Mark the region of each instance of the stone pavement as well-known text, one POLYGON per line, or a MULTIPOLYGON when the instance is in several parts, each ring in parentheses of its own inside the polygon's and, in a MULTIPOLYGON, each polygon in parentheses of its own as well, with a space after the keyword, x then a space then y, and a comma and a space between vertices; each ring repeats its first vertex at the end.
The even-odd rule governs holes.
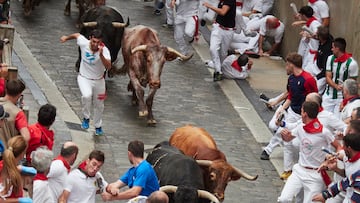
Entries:
MULTIPOLYGON (((225 152, 230 163, 251 174, 259 174, 259 180, 252 182, 242 180, 230 183, 226 191, 225 202, 275 202, 283 183, 279 178, 276 170, 270 161, 260 161, 261 146, 267 142, 271 135, 264 124, 263 117, 258 115, 258 111, 267 111, 259 100, 257 95, 261 92, 267 93, 271 96, 281 92, 282 87, 286 87, 282 83, 286 77, 281 63, 267 59, 256 60, 249 81, 237 81, 245 92, 240 91, 234 80, 226 80, 216 83, 212 82, 212 75, 204 65, 203 60, 208 59, 208 47, 202 42, 193 45, 197 52, 193 59, 186 63, 176 62, 167 62, 164 68, 162 78, 162 88, 157 92, 154 102, 154 113, 158 123, 157 127, 153 128, 146 127, 145 120, 137 118, 137 112, 136 107, 131 106, 129 95, 126 91, 127 77, 117 77, 107 80, 108 98, 105 104, 104 123, 105 137, 93 137, 93 128, 88 132, 80 129, 80 95, 76 82, 76 74, 73 67, 76 60, 77 52, 75 41, 59 44, 59 36, 78 31, 74 26, 77 12, 72 10, 72 17, 63 16, 63 4, 59 1, 42 1, 41 5, 35 9, 30 17, 24 17, 22 13, 21 2, 15 1, 12 5, 13 22, 17 31, 14 47, 14 65, 21 67, 19 76, 24 79, 28 88, 25 97, 25 101, 31 108, 30 124, 35 122, 37 110, 40 104, 49 102, 58 107, 58 116, 54 127, 56 134, 55 151, 59 149, 62 142, 71 139, 81 145, 81 152, 80 159, 85 157, 87 153, 94 148, 103 150, 107 156, 102 172, 109 182, 115 181, 129 166, 126 149, 128 142, 134 139, 141 139, 149 148, 162 140, 166 140, 176 128, 188 123, 203 127, 213 135, 220 149, 225 152)), ((152 15, 152 8, 146 7, 141 3, 127 0, 122 1, 108 0, 108 4, 117 7, 124 17, 130 16, 131 25, 142 24, 154 27, 159 33, 163 44, 176 48, 172 35, 172 31, 161 27, 163 16, 157 17, 152 15)))

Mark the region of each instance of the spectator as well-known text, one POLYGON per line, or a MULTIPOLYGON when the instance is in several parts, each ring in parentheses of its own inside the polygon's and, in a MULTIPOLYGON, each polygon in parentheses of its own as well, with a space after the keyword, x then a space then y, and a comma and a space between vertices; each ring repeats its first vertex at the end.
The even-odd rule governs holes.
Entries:
POLYGON ((303 64, 304 70, 311 73, 312 75, 316 74, 309 71, 311 71, 311 67, 315 65, 314 63, 316 58, 316 54, 319 46, 319 42, 316 38, 315 40, 315 34, 317 33, 318 27, 322 24, 313 16, 314 12, 313 9, 309 6, 304 6, 299 10, 300 18, 301 16, 301 21, 297 21, 292 24, 293 26, 300 25, 305 25, 306 30, 301 31, 300 34, 302 37, 299 44, 298 50, 298 54, 300 54, 303 58, 303 64))
POLYGON ((298 194, 303 188, 304 192, 304 198, 303 202, 311 202, 312 197, 317 193, 321 192, 325 185, 323 184, 329 180, 317 171, 321 164, 321 161, 325 159, 325 153, 320 150, 324 146, 328 148, 331 144, 336 147, 339 145, 337 143, 329 130, 324 127, 317 117, 319 106, 314 102, 306 102, 303 103, 301 111, 301 118, 304 125, 298 125, 295 129, 290 132, 289 130, 283 130, 281 133, 282 137, 285 142, 291 141, 296 137, 300 143, 299 144, 300 150, 298 163, 293 166, 293 173, 289 176, 278 200, 278 202, 291 202, 294 196, 298 194))
POLYGON ((168 203, 169 201, 169 199, 166 193, 161 191, 156 191, 152 193, 151 194, 146 201, 146 203, 168 203))
POLYGON ((141 196, 149 196, 153 192, 159 190, 159 185, 157 177, 155 172, 151 165, 143 158, 144 150, 144 144, 140 141, 135 140, 128 144, 128 157, 130 162, 133 166, 117 181, 108 185, 106 189, 108 193, 103 193, 103 199, 108 200, 119 200, 130 199, 140 195, 141 196), (120 187, 121 188, 125 186, 131 188, 123 192, 119 192, 120 187))
POLYGON ((233 54, 234 55, 229 55, 223 62, 222 67, 222 71, 224 75, 225 78, 232 79, 246 79, 249 75, 249 71, 250 71, 253 64, 254 63, 250 60, 249 60, 248 56, 244 54, 239 56, 237 56, 233 54))
POLYGON ((223 75, 221 69, 221 65, 224 59, 226 58, 228 49, 229 49, 231 41, 233 37, 235 27, 236 7, 236 0, 223 0, 225 1, 220 1, 217 7, 213 6, 207 2, 204 2, 202 5, 214 11, 217 15, 216 19, 213 24, 213 27, 211 32, 210 45, 210 53, 215 70, 213 77, 213 81, 219 81, 223 79, 223 75))
POLYGON ((309 4, 313 9, 314 11, 314 15, 317 20, 324 26, 329 27, 330 21, 329 11, 329 7, 326 2, 327 1, 321 0, 308 0, 309 4))
POLYGON ((52 150, 54 142, 54 131, 49 129, 53 123, 54 123, 56 115, 56 107, 50 104, 46 104, 42 106, 41 106, 38 113, 38 122, 35 124, 28 126, 28 127, 30 134, 30 139, 28 143, 28 147, 26 153, 26 158, 28 163, 31 163, 31 157, 30 159, 31 152, 36 150, 37 148, 41 146, 45 146, 50 150, 52 150))
POLYGON ((352 79, 348 79, 344 81, 343 86, 343 96, 344 98, 340 105, 341 114, 341 118, 345 123, 349 123, 351 116, 352 113, 355 108, 360 107, 360 98, 358 94, 358 82, 352 79))
POLYGON ((332 44, 333 38, 331 34, 329 32, 329 28, 323 25, 318 27, 317 36, 317 37, 319 41, 319 45, 317 53, 316 61, 316 65, 314 65, 314 74, 316 74, 317 86, 318 86, 319 94, 323 95, 326 85, 326 77, 325 79, 326 71, 326 63, 328 56, 332 55, 332 44))
POLYGON ((34 202, 39 203, 53 203, 58 202, 53 200, 51 193, 49 184, 48 179, 46 176, 49 171, 49 169, 51 162, 53 158, 53 152, 48 149, 45 147, 40 147, 31 153, 32 166, 33 165, 37 171, 37 173, 33 180, 33 198, 34 202))
MULTIPOLYGON (((281 108, 276 115, 276 119, 278 120, 277 125, 282 127, 286 127, 290 124, 296 123, 301 117, 301 107, 303 102, 305 101, 306 95, 312 92, 318 92, 315 79, 307 72, 302 69, 302 58, 300 54, 294 53, 290 53, 286 59, 286 69, 288 76, 289 74, 287 87, 288 91, 288 96, 281 108), (280 121, 283 119, 279 119, 285 111, 287 112, 285 116, 284 121, 280 121)), ((292 142, 284 142, 284 172, 279 176, 283 179, 287 179, 291 173, 293 162, 292 162, 294 154, 292 142)))
MULTIPOLYGON (((335 172, 343 177, 351 178, 353 174, 357 173, 360 167, 360 133, 351 132, 345 136, 343 140, 344 142, 344 148, 345 156, 342 152, 337 156, 331 156, 333 155, 328 156, 325 162, 321 166, 321 168, 327 168, 335 172), (339 168, 338 157, 345 166, 345 168, 339 168)), ((354 193, 354 188, 348 187, 347 189, 345 188, 342 190, 346 190, 346 194, 345 198, 343 202, 352 202, 352 197, 354 193)), ((326 199, 330 197, 334 197, 336 193, 333 192, 326 194, 326 199)), ((322 191, 318 192, 319 193, 322 191)))
POLYGON ((5 97, 0 97, 0 104, 4 106, 5 111, 9 113, 9 117, 5 120, 3 128, 0 128, 0 138, 6 146, 9 139, 14 136, 19 135, 19 134, 23 136, 28 143, 30 136, 28 126, 28 122, 25 114, 22 109, 16 106, 17 102, 23 98, 22 92, 25 90, 25 84, 20 80, 9 80, 6 85, 6 93, 5 97))
POLYGON ((323 105, 324 109, 330 111, 339 116, 340 112, 340 105, 342 101, 343 97, 342 91, 343 87, 343 83, 346 79, 351 78, 356 80, 358 76, 358 70, 359 68, 357 63, 350 53, 346 53, 346 43, 345 39, 341 38, 335 38, 332 44, 333 55, 329 56, 327 60, 326 67, 326 79, 327 87, 323 96, 323 105))
POLYGON ((3 153, 3 160, 0 161, 1 183, 0 182, 1 187, 0 196, 2 199, 6 199, 7 202, 17 202, 21 203, 32 202, 29 198, 23 198, 23 187, 21 175, 21 171, 28 169, 27 167, 17 166, 18 162, 23 158, 27 146, 27 142, 23 136, 15 136, 9 139, 8 146, 3 153))
POLYGON ((52 196, 54 201, 57 202, 57 201, 64 189, 66 180, 67 177, 70 172, 71 167, 74 163, 77 157, 78 153, 78 147, 75 143, 71 142, 66 142, 62 145, 60 154, 53 160, 50 166, 50 170, 48 174, 47 175, 52 196))
POLYGON ((59 198, 58 202, 61 203, 65 202, 70 203, 95 203, 95 194, 99 193, 103 193, 103 189, 108 185, 99 171, 105 160, 104 153, 98 150, 93 150, 90 154, 87 160, 81 163, 78 168, 71 171, 66 180, 66 183, 63 192, 59 198))

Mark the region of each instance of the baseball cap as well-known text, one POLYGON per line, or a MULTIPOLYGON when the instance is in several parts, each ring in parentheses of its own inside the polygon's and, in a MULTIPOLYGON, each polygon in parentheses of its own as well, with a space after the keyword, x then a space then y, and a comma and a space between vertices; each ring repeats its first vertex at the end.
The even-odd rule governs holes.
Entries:
POLYGON ((5 112, 3 105, 0 105, 0 120, 4 119, 9 117, 9 113, 5 112))

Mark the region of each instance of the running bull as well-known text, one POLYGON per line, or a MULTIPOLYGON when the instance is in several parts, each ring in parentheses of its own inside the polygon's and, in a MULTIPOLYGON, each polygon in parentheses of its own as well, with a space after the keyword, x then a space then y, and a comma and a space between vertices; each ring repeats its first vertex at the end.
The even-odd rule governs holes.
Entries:
POLYGON ((214 202, 219 203, 218 199, 212 194, 204 190, 204 185, 202 172, 200 167, 193 158, 186 156, 178 149, 169 145, 169 142, 162 142, 155 146, 146 159, 150 163, 152 164, 160 182, 161 190, 167 193, 169 197, 170 203, 203 203, 211 201, 214 202))
POLYGON ((141 25, 125 29, 122 45, 122 51, 124 62, 124 64, 121 69, 116 72, 122 74, 127 73, 130 79, 128 86, 128 90, 133 92, 132 99, 132 104, 139 104, 139 116, 143 117, 147 116, 147 123, 150 125, 155 125, 156 121, 153 116, 152 108, 154 95, 161 85, 160 78, 165 61, 172 61, 178 57, 185 61, 190 59, 193 55, 185 56, 172 48, 162 45, 159 40, 157 32, 151 28, 141 25), (145 104, 144 99, 144 90, 149 84, 149 93, 145 104))
POLYGON ((248 180, 256 180, 258 176, 251 176, 231 165, 227 161, 224 153, 218 150, 217 146, 214 140, 210 134, 202 128, 195 127, 190 125, 186 125, 186 126, 178 128, 174 132, 169 139, 170 145, 176 147, 180 150, 186 155, 190 156, 198 160, 199 165, 201 165, 204 170, 204 177, 205 189, 210 192, 214 194, 220 201, 224 201, 224 195, 226 187, 229 181, 234 181, 239 179, 243 177, 248 180))
MULTIPOLYGON (((82 27, 80 31, 81 34, 88 38, 92 30, 97 29, 102 31, 103 38, 102 40, 110 52, 111 58, 112 66, 115 70, 115 66, 117 59, 118 53, 121 47, 121 43, 125 27, 129 26, 129 18, 125 24, 123 18, 119 12, 114 8, 106 6, 99 6, 101 7, 96 7, 89 10, 85 13, 82 19, 83 20, 82 27)), ((81 55, 80 53, 77 61, 76 65, 77 71, 80 66, 81 55)), ((109 75, 111 77, 111 69, 109 75)))

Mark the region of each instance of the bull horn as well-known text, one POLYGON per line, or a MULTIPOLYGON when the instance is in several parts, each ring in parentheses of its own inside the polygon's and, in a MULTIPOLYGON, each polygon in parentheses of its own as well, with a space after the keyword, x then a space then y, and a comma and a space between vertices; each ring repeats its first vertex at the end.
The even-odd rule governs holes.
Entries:
POLYGON ((93 27, 97 26, 97 22, 84 22, 83 25, 85 27, 93 27))
POLYGON ((175 193, 177 189, 177 186, 170 185, 166 185, 161 187, 160 188, 159 190, 164 192, 167 193, 175 193))
POLYGON ((129 18, 128 18, 126 23, 114 22, 112 22, 113 27, 118 28, 123 28, 128 26, 129 24, 129 18))
POLYGON ((208 199, 212 202, 216 203, 220 203, 218 199, 211 193, 207 191, 203 190, 197 190, 198 192, 198 197, 206 199, 208 199))
POLYGON ((187 56, 184 55, 174 49, 170 47, 167 47, 167 49, 168 51, 173 53, 179 56, 183 61, 187 61, 187 60, 191 59, 194 54, 193 53, 187 56))
POLYGON ((148 45, 140 45, 136 47, 131 50, 131 54, 133 54, 138 51, 142 51, 146 50, 147 46, 148 45))
POLYGON ((210 166, 212 163, 212 161, 208 160, 197 160, 195 161, 199 164, 197 165, 204 166, 210 166))
POLYGON ((235 167, 233 167, 236 173, 237 173, 246 179, 252 181, 256 180, 258 177, 258 175, 254 176, 252 176, 239 169, 235 167))

